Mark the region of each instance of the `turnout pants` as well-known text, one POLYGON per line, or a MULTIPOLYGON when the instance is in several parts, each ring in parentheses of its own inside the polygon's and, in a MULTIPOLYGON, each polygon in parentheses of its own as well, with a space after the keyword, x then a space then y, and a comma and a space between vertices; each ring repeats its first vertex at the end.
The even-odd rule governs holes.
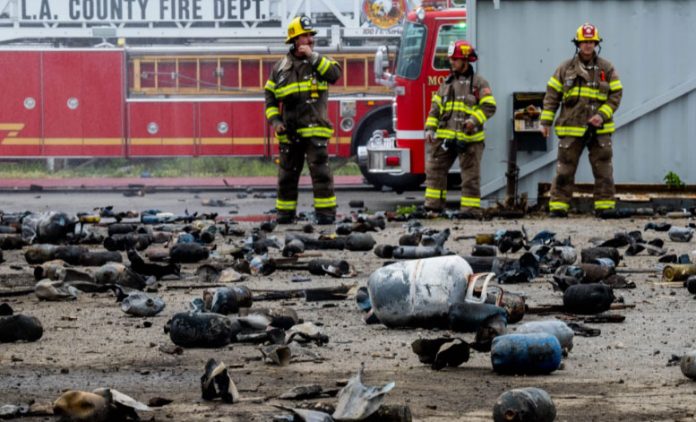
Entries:
POLYGON ((443 210, 446 205, 448 172, 455 159, 459 159, 461 179, 462 179, 460 204, 460 209, 464 211, 474 208, 480 209, 480 167, 484 146, 484 142, 459 143, 455 147, 454 143, 446 149, 442 147, 444 140, 438 139, 432 145, 428 153, 428 159, 426 165, 426 180, 425 205, 427 209, 439 211, 443 210))
POLYGON ((278 213, 295 215, 297 209, 298 189, 299 179, 303 168, 306 154, 308 167, 312 180, 315 212, 319 214, 335 215, 337 205, 334 190, 334 184, 332 172, 329 165, 327 147, 328 139, 315 137, 309 138, 298 138, 298 140, 281 143, 280 148, 277 197, 276 206, 278 213))
POLYGON ((556 170, 556 176, 552 184, 549 211, 568 211, 574 187, 575 174, 582 151, 587 146, 589 153, 589 159, 595 181, 594 188, 594 210, 606 210, 615 208, 615 189, 613 177, 611 134, 603 135, 587 135, 581 138, 573 137, 563 137, 559 139, 558 158, 556 170))

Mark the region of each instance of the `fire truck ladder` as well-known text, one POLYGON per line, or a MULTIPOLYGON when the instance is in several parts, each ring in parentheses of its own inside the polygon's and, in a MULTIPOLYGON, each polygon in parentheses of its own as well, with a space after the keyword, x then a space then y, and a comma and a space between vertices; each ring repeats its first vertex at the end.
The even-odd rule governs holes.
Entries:
MULTIPOLYGON (((274 63, 282 58, 284 54, 279 52, 250 52, 238 53, 221 51, 201 54, 199 48, 188 52, 156 53, 150 51, 133 49, 128 51, 128 67, 130 75, 129 97, 213 95, 246 95, 257 96, 262 94, 264 86, 274 63)), ((331 89, 332 95, 389 95, 389 89, 375 83, 372 71, 374 55, 370 52, 354 51, 328 53, 330 57, 339 62, 344 69, 342 77, 331 89)))

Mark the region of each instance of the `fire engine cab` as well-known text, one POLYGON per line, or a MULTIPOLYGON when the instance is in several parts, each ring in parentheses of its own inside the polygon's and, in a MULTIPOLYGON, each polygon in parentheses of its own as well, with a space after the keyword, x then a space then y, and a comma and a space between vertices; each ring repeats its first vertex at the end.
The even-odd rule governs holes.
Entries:
POLYGON ((424 124, 429 111, 432 96, 449 72, 447 50, 450 43, 460 39, 466 39, 467 25, 465 8, 450 8, 448 1, 423 1, 421 7, 408 14, 404 24, 401 41, 393 72, 389 72, 388 47, 379 47, 374 61, 375 75, 379 83, 392 89, 394 93, 392 104, 375 108, 364 119, 354 134, 353 144, 366 180, 376 186, 388 186, 400 190, 417 187, 425 180, 426 145, 424 138, 424 124))

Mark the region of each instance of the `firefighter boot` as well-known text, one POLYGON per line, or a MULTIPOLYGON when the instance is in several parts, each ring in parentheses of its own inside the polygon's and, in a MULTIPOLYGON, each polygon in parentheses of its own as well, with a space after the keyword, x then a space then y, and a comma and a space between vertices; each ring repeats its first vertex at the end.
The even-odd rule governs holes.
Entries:
POLYGON ((457 214, 457 218, 462 219, 475 219, 480 220, 483 216, 483 212, 481 208, 475 207, 469 207, 465 206, 461 207, 459 213, 457 214))
MULTIPOLYGON (((423 218, 430 219, 434 219, 439 218, 444 216, 444 210, 442 209, 427 207, 423 207, 424 213, 421 217, 423 218)), ((418 218, 420 217, 415 217, 418 218)))
POLYGON ((335 223, 336 218, 335 214, 329 213, 323 213, 320 212, 316 213, 316 220, 318 225, 330 225, 335 223))
POLYGON ((279 211, 277 214, 276 219, 276 223, 281 225, 292 224, 295 222, 295 213, 293 212, 289 212, 279 211))

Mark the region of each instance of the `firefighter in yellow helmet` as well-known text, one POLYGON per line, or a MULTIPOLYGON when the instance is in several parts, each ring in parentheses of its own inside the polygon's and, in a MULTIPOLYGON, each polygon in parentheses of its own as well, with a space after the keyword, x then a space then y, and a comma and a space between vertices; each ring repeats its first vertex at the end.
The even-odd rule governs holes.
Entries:
POLYGON ((279 168, 276 207, 278 224, 288 224, 294 222, 297 210, 298 184, 306 157, 313 185, 314 205, 316 219, 319 224, 330 224, 334 222, 337 205, 332 174, 328 161, 327 143, 333 135, 333 128, 327 113, 329 84, 333 84, 341 77, 342 69, 337 62, 318 53, 314 48, 314 37, 316 33, 309 17, 295 17, 288 25, 286 43, 291 45, 288 54, 274 65, 265 86, 265 115, 268 122, 273 128, 279 144, 279 168))
POLYGON ((551 125, 555 122, 555 132, 559 139, 556 175, 552 185, 549 209, 552 216, 565 217, 569 210, 573 191, 575 174, 581 153, 587 147, 595 181, 594 194, 594 209, 598 216, 614 216, 615 206, 615 190, 613 178, 611 135, 615 129, 613 118, 622 98, 623 88, 617 72, 612 64, 607 60, 599 57, 601 39, 598 30, 594 25, 587 23, 578 28, 573 42, 577 48, 574 57, 562 63, 548 81, 541 119, 543 135, 548 138, 551 125), (556 117, 556 112, 560 105, 560 113, 556 117))
POLYGON ((431 213, 437 214, 443 211, 446 204, 448 172, 455 159, 459 159, 461 179, 462 179, 459 217, 464 218, 478 218, 482 217, 480 193, 480 167, 485 141, 484 124, 496 112, 496 104, 490 85, 483 77, 475 73, 471 64, 477 60, 477 55, 473 46, 466 41, 460 40, 451 44, 448 51, 451 69, 451 73, 442 83, 432 99, 431 108, 425 123, 425 138, 429 148, 426 165, 426 178, 425 209, 431 213))

